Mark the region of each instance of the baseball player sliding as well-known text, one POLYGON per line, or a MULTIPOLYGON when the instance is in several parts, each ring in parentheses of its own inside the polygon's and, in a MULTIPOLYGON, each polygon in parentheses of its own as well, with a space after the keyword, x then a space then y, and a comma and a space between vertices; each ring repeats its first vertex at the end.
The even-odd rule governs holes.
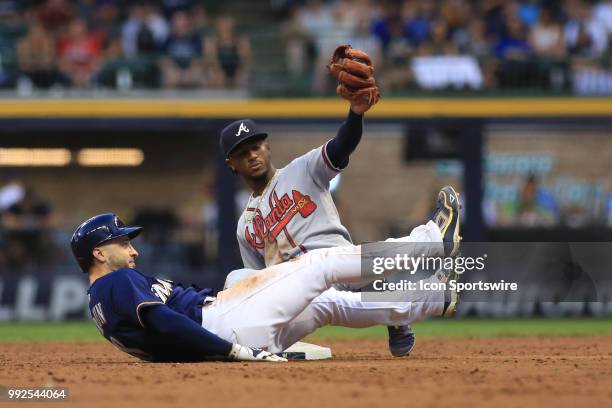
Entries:
MULTIPOLYGON (((107 213, 86 220, 75 231, 71 240, 72 250, 83 272, 88 274, 91 286, 88 291, 91 315, 101 334, 124 352, 148 361, 199 361, 214 358, 247 361, 286 361, 277 354, 321 326, 334 325, 349 327, 364 327, 376 325, 407 325, 430 316, 454 314, 459 296, 453 289, 407 292, 405 301, 387 302, 363 302, 359 293, 335 290, 334 284, 349 284, 361 281, 361 247, 349 244, 330 248, 314 249, 290 261, 268 267, 239 281, 230 288, 219 292, 213 297, 212 291, 144 275, 135 269, 138 253, 130 241, 142 231, 141 227, 127 227, 115 214, 107 213)), ((458 252, 460 227, 458 198, 452 187, 446 187, 440 192, 432 220, 414 229, 409 236, 389 241, 414 243, 409 256, 453 256, 458 252)), ((439 271, 425 280, 431 283, 444 282, 457 279, 454 271, 439 271)))
MULTIPOLYGON (((352 244, 349 233, 340 220, 329 189, 329 182, 348 165, 350 156, 361 140, 363 129, 363 116, 380 98, 373 74, 373 68, 369 57, 365 52, 344 45, 337 48, 328 67, 332 75, 338 79, 337 93, 350 102, 350 109, 346 120, 340 127, 335 137, 323 145, 294 160, 285 167, 277 170, 272 163, 267 134, 250 119, 238 120, 225 127, 221 133, 220 144, 230 170, 242 177, 252 193, 237 225, 237 237, 245 269, 233 272, 226 280, 225 288, 229 288, 234 282, 266 267, 275 265, 316 249, 343 246, 352 244)), ((414 333, 409 326, 389 326, 389 347, 393 356, 400 357, 409 355, 415 343, 414 333)))

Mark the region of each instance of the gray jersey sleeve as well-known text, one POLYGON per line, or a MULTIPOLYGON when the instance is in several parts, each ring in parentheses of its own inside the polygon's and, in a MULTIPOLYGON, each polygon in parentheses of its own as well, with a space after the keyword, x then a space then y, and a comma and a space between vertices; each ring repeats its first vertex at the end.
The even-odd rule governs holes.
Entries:
POLYGON ((252 247, 246 242, 245 238, 238 233, 237 238, 239 245, 240 252, 244 267, 245 268, 260 270, 265 268, 265 262, 262 256, 252 247))
POLYGON ((295 164, 304 166, 317 185, 323 189, 328 189, 330 180, 331 180, 342 170, 333 166, 333 165, 327 156, 326 149, 326 144, 314 149, 295 160, 295 164))

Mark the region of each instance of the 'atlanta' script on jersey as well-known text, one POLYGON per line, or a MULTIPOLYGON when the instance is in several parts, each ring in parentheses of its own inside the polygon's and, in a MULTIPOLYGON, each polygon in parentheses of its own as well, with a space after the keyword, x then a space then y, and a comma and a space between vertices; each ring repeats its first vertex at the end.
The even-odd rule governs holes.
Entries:
POLYGON ((264 248, 266 238, 270 243, 275 241, 277 237, 283 230, 295 215, 299 213, 302 218, 307 218, 316 210, 317 206, 312 200, 309 195, 305 195, 297 190, 292 190, 292 198, 286 192, 280 199, 274 189, 268 199, 271 210, 265 215, 257 208, 248 208, 246 209, 255 212, 252 222, 252 231, 246 225, 245 232, 245 239, 255 248, 264 248))
POLYGON ((293 160, 283 168, 277 169, 269 183, 258 197, 251 194, 243 212, 239 219, 236 234, 244 267, 252 269, 260 269, 290 260, 314 249, 347 245, 351 243, 347 229, 342 225, 329 188, 330 181, 340 171, 330 166, 325 156, 324 144, 293 160))

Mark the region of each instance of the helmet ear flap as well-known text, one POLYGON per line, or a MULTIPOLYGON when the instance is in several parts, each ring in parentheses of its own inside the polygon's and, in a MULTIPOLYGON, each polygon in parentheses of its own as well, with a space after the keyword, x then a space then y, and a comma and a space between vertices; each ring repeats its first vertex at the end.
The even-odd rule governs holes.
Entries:
POLYGON ((90 268, 92 264, 92 261, 86 259, 80 258, 77 260, 81 269, 83 273, 88 273, 90 268))

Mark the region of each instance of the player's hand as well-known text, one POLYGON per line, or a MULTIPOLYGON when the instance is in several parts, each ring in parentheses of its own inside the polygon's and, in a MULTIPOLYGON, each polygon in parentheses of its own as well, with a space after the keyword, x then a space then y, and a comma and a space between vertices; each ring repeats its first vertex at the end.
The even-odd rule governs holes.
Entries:
POLYGON ((237 344, 233 344, 230 352, 228 356, 230 360, 239 361, 271 362, 287 362, 288 360, 275 354, 273 354, 261 349, 248 347, 237 344))
POLYGON ((350 107, 351 111, 356 114, 361 115, 365 114, 364 113, 370 109, 371 105, 367 104, 351 104, 350 107))

